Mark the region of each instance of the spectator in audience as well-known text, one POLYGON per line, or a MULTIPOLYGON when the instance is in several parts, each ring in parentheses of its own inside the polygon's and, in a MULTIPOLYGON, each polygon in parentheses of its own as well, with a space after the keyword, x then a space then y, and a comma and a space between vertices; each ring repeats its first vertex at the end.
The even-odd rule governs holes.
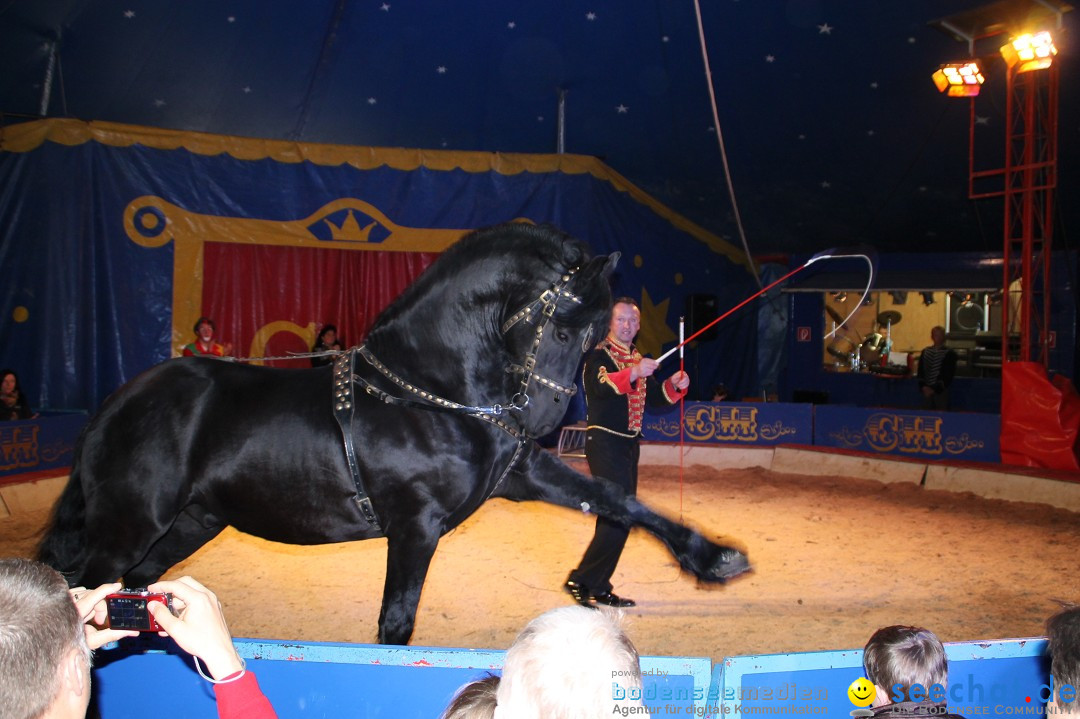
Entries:
POLYGON ((21 391, 16 373, 10 369, 2 369, 0 373, 0 421, 9 421, 30 419, 36 416, 31 410, 24 396, 21 391))
POLYGON ((496 702, 496 694, 500 679, 498 675, 489 675, 484 678, 470 682, 458 690, 450 704, 442 715, 440 719, 493 719, 496 702))
POLYGON ((946 335, 944 327, 936 326, 931 329, 932 344, 922 350, 917 371, 918 384, 922 395, 922 409, 945 411, 949 410, 949 389, 956 371, 958 357, 955 351, 945 346, 946 335))
MULTIPOLYGON (((121 588, 120 583, 106 584, 91 590, 79 587, 69 590, 64 576, 40 562, 24 559, 0 559, 0 698, 0 719, 81 719, 86 713, 90 697, 90 671, 92 651, 111 641, 139 634, 133 631, 105 628, 107 616, 105 597, 121 588)), ((218 714, 223 719, 276 719, 274 710, 236 652, 217 597, 194 579, 186 577, 179 580, 159 582, 148 587, 154 591, 171 592, 178 617, 159 602, 151 602, 149 609, 167 635, 196 657, 196 666, 202 675, 199 659, 207 666, 218 701, 218 714)))
MULTIPOLYGON (((312 349, 313 353, 333 351, 341 351, 343 348, 343 341, 337 335, 336 326, 332 324, 327 324, 320 330, 316 341, 312 349)), ((311 365, 315 367, 331 364, 334 360, 333 356, 311 357, 311 365)))
POLYGON ((637 713, 646 711, 641 702, 641 675, 638 652, 621 627, 621 614, 611 610, 574 605, 548 611, 530 622, 507 651, 501 680, 498 684, 494 719, 592 719, 609 716, 624 709, 637 713))
POLYGON ((1050 673, 1053 680, 1053 694, 1047 700, 1047 714, 1080 714, 1080 606, 1071 606, 1052 616, 1047 622, 1048 652, 1051 658, 1050 673))
POLYGON ((183 348, 182 356, 214 356, 221 357, 231 354, 231 344, 220 344, 214 340, 216 329, 213 320, 207 317, 199 317, 194 326, 196 340, 183 348))
POLYGON ((866 678, 875 685, 876 694, 872 706, 875 717, 905 718, 931 716, 959 719, 956 715, 947 713, 947 660, 943 645, 934 633, 924 628, 895 625, 878 629, 865 646, 863 661, 866 678))

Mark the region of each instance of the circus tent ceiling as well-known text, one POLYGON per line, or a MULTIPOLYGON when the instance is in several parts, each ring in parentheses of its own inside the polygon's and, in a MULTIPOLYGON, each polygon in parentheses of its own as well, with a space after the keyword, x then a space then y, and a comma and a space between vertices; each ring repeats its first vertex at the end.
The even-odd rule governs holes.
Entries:
MULTIPOLYGON (((974 104, 939 94, 929 76, 941 63, 966 58, 970 49, 931 21, 986 5, 983 1, 700 0, 701 29, 694 0, 552 0, 525 2, 482 0, 187 0, 10 0, 0 6, 0 107, 5 125, 44 115, 255 137, 340 144, 529 153, 565 152, 597 156, 632 182, 703 227, 738 245, 743 233, 753 255, 807 252, 839 244, 866 242, 883 251, 1000 250, 1002 202, 968 199, 968 129, 974 127, 976 165, 998 168, 1004 162, 1005 66, 995 53, 1004 36, 978 41, 974 55, 988 59, 987 84, 974 104), (715 123, 705 57, 715 98, 715 123)), ((1080 151, 1076 13, 1067 12, 1055 32, 1061 78, 1058 198, 1076 196, 1080 151)), ((1067 229, 1078 225, 1076 204, 1060 198, 1056 241, 1069 243, 1067 229)), ((1003 4, 1045 17, 1045 3, 1016 1, 1003 4)))

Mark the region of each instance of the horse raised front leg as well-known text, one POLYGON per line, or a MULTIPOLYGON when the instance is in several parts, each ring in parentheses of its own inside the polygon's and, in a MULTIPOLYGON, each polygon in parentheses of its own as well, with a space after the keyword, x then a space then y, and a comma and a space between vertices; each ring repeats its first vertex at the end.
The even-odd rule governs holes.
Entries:
POLYGON ((417 608, 425 579, 438 542, 438 535, 427 536, 422 529, 413 527, 405 532, 388 538, 387 570, 379 622, 378 643, 403 645, 407 644, 413 632, 417 608))
POLYGON ((716 544, 695 531, 658 514, 611 482, 594 480, 575 471, 549 453, 536 448, 524 459, 519 471, 512 474, 496 494, 512 500, 537 500, 577 509, 584 509, 625 525, 642 527, 662 541, 684 569, 703 581, 722 582, 749 571, 751 567, 745 554, 736 548, 716 544))

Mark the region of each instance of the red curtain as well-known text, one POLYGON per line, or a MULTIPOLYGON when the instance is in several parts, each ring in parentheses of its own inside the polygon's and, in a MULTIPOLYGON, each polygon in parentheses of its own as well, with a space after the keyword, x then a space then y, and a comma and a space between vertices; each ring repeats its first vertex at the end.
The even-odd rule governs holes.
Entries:
POLYGON ((1080 423, 1080 396, 1067 378, 1058 374, 1050 381, 1042 364, 1031 362, 1008 362, 1003 367, 1001 426, 1000 449, 1003 462, 1009 464, 1068 470, 1080 469, 1077 452, 1080 423))
MULTIPOLYGON (((366 335, 378 314, 437 257, 437 253, 412 253, 285 247, 210 242, 205 245, 203 296, 203 314, 215 320, 217 341, 232 343, 232 356, 247 357, 260 350, 251 344, 261 330, 264 335, 276 327, 259 356, 278 356, 310 350, 303 337, 286 324, 271 327, 272 323, 290 323, 306 330, 313 323, 316 332, 326 323, 334 324, 347 346, 359 344, 366 335)), ((273 366, 310 367, 309 360, 274 361, 273 366)))

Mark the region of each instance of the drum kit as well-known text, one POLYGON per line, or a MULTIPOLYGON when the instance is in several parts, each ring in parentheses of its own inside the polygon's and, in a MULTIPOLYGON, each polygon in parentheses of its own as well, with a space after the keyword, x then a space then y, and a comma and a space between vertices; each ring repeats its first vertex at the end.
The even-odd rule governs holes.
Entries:
MULTIPOLYGON (((887 361, 888 354, 892 347, 891 328, 902 320, 901 312, 887 309, 876 316, 878 330, 863 337, 857 330, 853 330, 857 341, 850 336, 837 334, 827 347, 827 352, 838 360, 835 366, 852 371, 875 368, 887 361)), ((846 328, 841 316, 833 307, 825 306, 826 312, 836 325, 841 328, 846 328)))

